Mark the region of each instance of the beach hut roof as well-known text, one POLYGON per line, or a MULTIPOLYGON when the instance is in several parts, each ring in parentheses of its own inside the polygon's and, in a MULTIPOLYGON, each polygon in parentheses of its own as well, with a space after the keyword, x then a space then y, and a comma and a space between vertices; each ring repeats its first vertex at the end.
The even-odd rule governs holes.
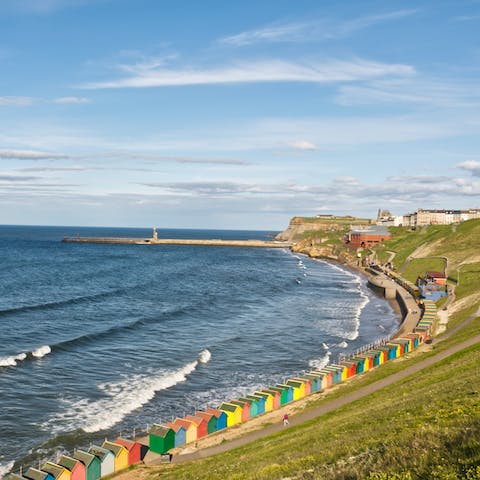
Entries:
POLYGON ((255 399, 244 397, 240 397, 239 401, 245 401, 245 402, 250 404, 250 405, 256 401, 255 399))
POLYGON ((109 441, 105 441, 102 445, 102 447, 111 451, 117 456, 124 450, 126 450, 124 446, 109 441))
POLYGON ((231 404, 240 406, 241 408, 245 408, 246 405, 249 405, 250 407, 250 403, 245 399, 239 398, 241 399, 237 399, 231 400, 227 403, 231 403, 231 404))
POLYGON ((231 412, 235 412, 238 408, 240 408, 239 406, 224 402, 224 403, 221 404, 220 409, 231 412))
POLYGON ((186 420, 190 421, 196 425, 197 427, 205 421, 205 419, 204 418, 193 415, 188 415, 184 418, 186 418, 186 420))
POLYGON ((207 413, 211 413, 217 417, 217 419, 223 414, 225 413, 221 411, 220 410, 211 408, 207 408, 207 413))
POLYGON ((130 450, 139 442, 137 442, 119 437, 115 440, 115 443, 124 447, 128 450, 130 450))
POLYGON ((176 434, 180 429, 184 429, 185 431, 185 427, 177 423, 167 422, 165 424, 165 428, 173 430, 176 434))
POLYGON ((218 418, 213 413, 209 412, 207 412, 197 411, 196 413, 195 411, 195 416, 205 419, 208 423, 212 417, 218 418))
POLYGON ((91 454, 81 450, 76 450, 73 455, 73 459, 74 458, 80 461, 87 466, 89 466, 92 461, 94 461, 95 456, 91 454))
POLYGON ((43 480, 49 475, 45 471, 41 471, 34 468, 29 468, 24 475, 24 477, 25 477, 32 480, 43 480))
POLYGON ((170 423, 169 426, 165 426, 157 424, 153 424, 149 431, 149 434, 151 434, 161 438, 165 438, 170 430, 176 425, 170 423))
POLYGON ((109 453, 111 454, 113 453, 109 450, 95 445, 92 445, 89 449, 89 453, 90 453, 94 455, 102 461, 104 460, 104 459, 109 453))
POLYGON ((300 388, 302 386, 302 382, 290 379, 288 381, 287 379, 287 384, 291 384, 293 387, 300 388))
POLYGON ((186 430, 192 427, 193 423, 191 421, 184 419, 176 418, 174 422, 174 424, 176 424, 184 427, 186 430))
POLYGON ((80 461, 76 459, 69 456, 63 455, 62 455, 58 461, 57 464, 66 468, 70 471, 72 471, 79 462, 80 461))
POLYGON ((266 399, 272 396, 273 395, 266 392, 260 391, 255 391, 254 394, 257 395, 258 395, 266 399))
POLYGON ((42 470, 52 475, 56 478, 57 478, 62 475, 62 474, 65 470, 65 467, 64 467, 52 462, 47 462, 42 466, 42 470))

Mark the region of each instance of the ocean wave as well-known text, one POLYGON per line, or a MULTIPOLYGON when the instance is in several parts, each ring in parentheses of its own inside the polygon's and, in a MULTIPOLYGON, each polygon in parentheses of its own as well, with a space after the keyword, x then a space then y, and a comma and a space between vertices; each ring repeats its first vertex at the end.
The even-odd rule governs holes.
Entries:
POLYGON ((14 465, 14 461, 11 461, 5 464, 0 463, 0 479, 8 478, 5 476, 12 471, 10 470, 12 469, 14 465))
POLYGON ((199 355, 197 359, 176 370, 132 375, 119 382, 99 384, 97 388, 103 396, 98 400, 81 399, 77 400, 63 400, 69 406, 66 411, 58 413, 48 420, 44 425, 55 433, 80 429, 88 433, 92 433, 110 428, 122 421, 129 414, 151 401, 158 392, 172 387, 179 383, 186 381, 188 376, 195 371, 199 363, 207 363, 211 357, 211 353, 205 349, 199 355))
POLYGON ((26 359, 28 354, 22 353, 14 356, 2 357, 0 357, 0 367, 3 367, 16 366, 18 361, 22 361, 26 359))
POLYGON ((48 354, 52 351, 50 346, 46 345, 44 346, 42 346, 36 349, 31 352, 32 356, 36 358, 41 358, 48 354))
POLYGON ((21 306, 2 310, 0 310, 0 316, 5 316, 20 313, 54 309, 72 304, 77 304, 106 298, 117 295, 126 291, 125 288, 115 290, 77 297, 51 302, 47 302, 38 304, 21 306))
POLYGON ((346 348, 348 347, 348 343, 345 341, 343 341, 339 343, 338 346, 342 348, 346 348))
POLYGON ((317 369, 321 369, 328 365, 331 354, 331 353, 332 352, 328 351, 327 352, 323 357, 315 359, 311 359, 309 362, 309 366, 312 368, 317 369))

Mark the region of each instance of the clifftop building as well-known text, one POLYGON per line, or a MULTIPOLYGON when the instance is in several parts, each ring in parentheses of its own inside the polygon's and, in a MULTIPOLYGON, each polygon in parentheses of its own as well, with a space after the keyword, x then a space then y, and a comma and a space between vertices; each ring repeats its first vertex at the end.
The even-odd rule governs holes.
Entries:
POLYGON ((377 219, 377 225, 390 226, 402 226, 414 228, 418 226, 439 225, 446 225, 463 222, 463 221, 480 218, 480 209, 456 210, 417 209, 417 212, 406 214, 402 216, 391 216, 387 218, 383 217, 377 219))

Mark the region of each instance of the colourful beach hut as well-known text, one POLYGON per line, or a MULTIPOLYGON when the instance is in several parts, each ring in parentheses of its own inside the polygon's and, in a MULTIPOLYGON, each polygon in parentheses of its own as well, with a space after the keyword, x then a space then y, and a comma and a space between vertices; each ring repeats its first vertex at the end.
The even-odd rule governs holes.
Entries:
POLYGON ((269 390, 275 391, 279 394, 280 398, 280 406, 282 406, 288 403, 289 402, 288 397, 288 388, 281 388, 277 386, 274 386, 269 388, 269 390))
POLYGON ((102 448, 112 451, 115 457, 114 466, 116 472, 124 469, 128 467, 129 463, 128 462, 128 450, 123 446, 110 441, 106 441, 102 443, 102 448))
MULTIPOLYGON (((185 442, 185 438, 181 438, 182 442, 178 445, 175 444, 176 434, 175 430, 166 426, 157 424, 153 424, 148 433, 149 437, 149 448, 153 453, 164 454, 176 446, 183 445, 185 442)), ((136 463, 141 460, 141 453, 132 449, 132 463, 136 463)), ((129 463, 130 461, 130 451, 129 453, 129 463)), ((180 440, 181 433, 178 440, 180 440)))
POLYGON ((164 426, 168 429, 171 429, 174 433, 175 434, 174 439, 174 447, 179 447, 186 444, 186 428, 181 425, 173 423, 174 422, 166 422, 164 426))
POLYGON ((276 383, 275 388, 279 388, 287 392, 287 403, 289 403, 293 401, 293 387, 289 386, 291 385, 281 384, 277 384, 276 383))
POLYGON ((57 464, 66 468, 70 472, 71 476, 71 480, 86 480, 86 469, 84 464, 78 460, 72 457, 63 454, 57 462, 57 464))
POLYGON ((219 407, 219 410, 224 411, 227 416, 227 427, 231 427, 238 424, 242 422, 242 409, 237 405, 232 404, 227 402, 223 402, 219 407))
POLYGON ((196 415, 188 415, 184 418, 189 421, 190 421, 196 426, 197 430, 197 439, 198 439, 205 437, 208 433, 208 426, 207 422, 204 418, 195 416, 196 415))
POLYGON ((327 388, 331 387, 335 382, 334 381, 334 373, 330 370, 323 368, 324 369, 315 370, 315 372, 317 372, 326 376, 326 380, 327 388))
POLYGON ((332 382, 333 384, 337 384, 342 382, 342 378, 343 368, 334 367, 333 365, 327 365, 321 370, 332 372, 332 382))
POLYGON ((402 352, 401 347, 400 345, 393 342, 388 342, 387 345, 388 347, 393 349, 394 351, 394 355, 392 359, 398 358, 401 356, 402 352))
POLYGON ((229 403, 236 405, 240 407, 242 412, 241 417, 242 415, 242 422, 249 420, 251 416, 250 413, 250 404, 249 402, 238 399, 239 400, 231 400, 229 403))
POLYGON ((249 404, 249 408, 250 418, 257 416, 259 414, 258 409, 258 400, 250 398, 244 397, 240 397, 239 400, 245 402, 249 404))
POLYGON ((294 393, 293 397, 295 401, 296 400, 303 398, 305 395, 305 385, 301 382, 290 379, 288 379, 285 383, 293 388, 294 393))
POLYGON ((55 480, 55 477, 49 473, 44 471, 39 470, 34 468, 30 468, 22 475, 24 476, 20 478, 26 478, 30 480, 55 480))
POLYGON ((345 367, 347 379, 348 378, 350 378, 356 375, 356 363, 346 360, 339 362, 341 366, 345 367))
MULTIPOLYGON (((400 352, 398 356, 402 356, 405 352, 405 343, 398 340, 399 339, 393 339, 395 340, 391 340, 390 343, 398 345, 399 349, 400 352)), ((408 345, 407 348, 408 350, 408 345)))
POLYGON ((226 413, 221 411, 217 409, 209 408, 207 408, 206 411, 207 413, 211 413, 216 416, 217 420, 217 431, 223 429, 227 427, 227 418, 226 413))
POLYGON ((348 377, 348 370, 346 366, 341 364, 330 364, 329 366, 333 368, 337 368, 340 371, 341 375, 341 381, 345 381, 348 377))
POLYGON ((195 415, 204 419, 207 423, 207 434, 209 434, 213 433, 217 431, 217 417, 212 413, 197 411, 195 415))
POLYGON ((366 353, 362 353, 357 355, 357 357, 364 360, 364 372, 366 372, 373 368, 373 358, 372 358, 368 355, 366 353))
POLYGON ((265 398, 254 394, 250 394, 245 396, 245 398, 253 400, 257 402, 257 410, 258 414, 262 414, 265 413, 265 398))
POLYGON ((279 408, 280 408, 281 404, 280 399, 281 401, 281 396, 280 392, 273 389, 268 388, 266 389, 262 389, 262 392, 266 393, 272 396, 273 398, 273 409, 275 410, 279 408))
POLYGON ((176 418, 173 423, 176 425, 182 426, 185 430, 185 436, 186 442, 187 444, 193 442, 197 441, 197 429, 196 425, 186 419, 176 418))
POLYGON ((322 389, 322 379, 320 376, 314 375, 308 373, 304 375, 304 377, 309 379, 311 383, 311 391, 312 393, 321 391, 322 389))
MULTIPOLYGON (((127 449, 128 453, 128 461, 129 465, 131 465, 142 461, 148 451, 148 446, 136 441, 125 439, 120 437, 115 440, 115 443, 123 446, 127 449)), ((174 444, 174 431, 171 436, 174 444)))
POLYGON ((94 445, 89 448, 88 453, 95 455, 99 459, 101 463, 101 477, 114 473, 115 469, 115 457, 112 451, 94 445))
POLYGON ((41 470, 45 471, 53 476, 55 480, 70 480, 71 474, 66 468, 55 463, 47 461, 42 467, 41 470))
POLYGON ((86 480, 98 480, 101 475, 101 462, 96 456, 81 450, 76 450, 73 455, 73 457, 81 462, 85 465, 86 476, 85 477, 86 480))
POLYGON ((312 391, 312 389, 311 380, 305 377, 306 376, 301 376, 299 377, 293 377, 292 380, 300 382, 304 384, 304 386, 305 396, 310 394, 312 391))
POLYGON ((273 399, 272 395, 260 391, 256 391, 255 390, 254 395, 264 398, 265 402, 265 413, 273 410, 273 399))

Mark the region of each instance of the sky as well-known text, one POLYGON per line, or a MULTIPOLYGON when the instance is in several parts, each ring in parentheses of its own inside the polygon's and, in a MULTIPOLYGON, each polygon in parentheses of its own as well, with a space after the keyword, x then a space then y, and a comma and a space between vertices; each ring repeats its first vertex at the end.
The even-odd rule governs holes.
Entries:
POLYGON ((400 215, 422 208, 480 208, 480 0, 295 0, 244 0, 240 2, 181 0, 0 0, 0 224, 283 230, 294 215, 330 214, 375 217, 379 207, 400 215))

